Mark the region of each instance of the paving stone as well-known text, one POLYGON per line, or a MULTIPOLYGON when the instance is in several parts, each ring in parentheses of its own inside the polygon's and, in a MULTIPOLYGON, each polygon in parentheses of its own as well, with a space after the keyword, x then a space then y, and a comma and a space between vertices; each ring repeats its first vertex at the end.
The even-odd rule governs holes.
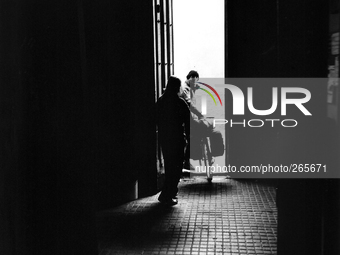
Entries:
POLYGON ((236 254, 277 254, 277 210, 275 201, 276 193, 276 188, 253 181, 241 181, 229 179, 213 179, 213 184, 208 184, 206 179, 187 179, 179 184, 179 204, 172 207, 164 207, 157 202, 158 194, 153 196, 136 200, 115 208, 98 213, 97 220, 100 255, 123 254, 236 254))

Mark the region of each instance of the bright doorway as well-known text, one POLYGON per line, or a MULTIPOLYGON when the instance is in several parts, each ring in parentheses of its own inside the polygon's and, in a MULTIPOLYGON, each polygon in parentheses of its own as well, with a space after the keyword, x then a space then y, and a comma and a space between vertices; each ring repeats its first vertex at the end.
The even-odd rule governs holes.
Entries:
POLYGON ((190 70, 198 70, 200 77, 211 78, 224 78, 225 64, 225 0, 213 0, 209 1, 203 0, 173 0, 174 48, 174 74, 183 81, 190 70))
MULTIPOLYGON (((195 70, 199 73, 200 81, 207 82, 204 78, 219 78, 219 80, 225 77, 225 0, 214 0, 210 1, 202 0, 173 0, 173 21, 174 75, 180 78, 183 84, 185 82, 186 76, 190 70, 195 70)), ((200 111, 207 117, 218 119, 225 119, 224 104, 224 89, 217 90, 222 99, 223 106, 215 106, 213 100, 202 90, 198 90, 195 97, 196 107, 201 110, 202 100, 205 96, 208 107, 208 112, 200 111)), ((223 156, 216 157, 215 164, 222 166, 226 164, 227 150, 228 145, 224 125, 220 125, 215 129, 221 132, 223 137, 226 151, 223 156)), ((192 165, 199 168, 199 161, 191 160, 192 165)), ((209 85, 214 86, 214 84, 209 85)))

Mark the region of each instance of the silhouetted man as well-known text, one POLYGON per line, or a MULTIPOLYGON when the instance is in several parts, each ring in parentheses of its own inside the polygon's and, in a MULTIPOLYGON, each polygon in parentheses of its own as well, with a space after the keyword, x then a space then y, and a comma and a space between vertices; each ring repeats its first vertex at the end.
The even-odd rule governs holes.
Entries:
POLYGON ((181 176, 183 166, 185 149, 190 130, 190 111, 186 102, 180 96, 183 92, 181 86, 181 81, 176 77, 170 76, 164 93, 158 100, 156 105, 157 107, 157 121, 159 140, 163 154, 165 169, 165 182, 161 193, 158 199, 161 203, 172 205, 177 204, 178 183, 181 176))

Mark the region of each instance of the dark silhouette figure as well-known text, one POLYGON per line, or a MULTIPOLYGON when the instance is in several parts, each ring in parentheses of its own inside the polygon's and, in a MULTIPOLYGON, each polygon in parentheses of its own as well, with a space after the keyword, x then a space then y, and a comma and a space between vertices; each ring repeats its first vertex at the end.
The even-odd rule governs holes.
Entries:
POLYGON ((184 99, 179 97, 182 93, 181 82, 179 78, 170 75, 164 94, 158 99, 156 106, 157 106, 157 121, 159 140, 163 154, 165 169, 165 182, 161 193, 158 199, 161 203, 172 205, 177 204, 177 194, 178 190, 177 186, 182 172, 185 148, 187 144, 187 138, 189 137, 190 127, 190 110, 184 99))

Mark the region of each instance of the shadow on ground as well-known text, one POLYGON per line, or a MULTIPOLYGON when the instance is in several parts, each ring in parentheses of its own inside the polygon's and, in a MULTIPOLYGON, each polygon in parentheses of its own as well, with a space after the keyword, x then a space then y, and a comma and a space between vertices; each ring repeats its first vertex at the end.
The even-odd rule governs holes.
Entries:
POLYGON ((153 243, 160 243, 164 240, 169 239, 172 231, 164 231, 164 228, 161 228, 160 223, 166 221, 165 218, 169 217, 181 208, 165 206, 157 202, 153 203, 146 203, 146 206, 141 206, 139 202, 137 209, 132 204, 131 208, 125 207, 120 210, 118 209, 110 210, 98 213, 97 218, 97 234, 99 242, 102 246, 114 244, 116 246, 132 248, 136 248, 153 243))

